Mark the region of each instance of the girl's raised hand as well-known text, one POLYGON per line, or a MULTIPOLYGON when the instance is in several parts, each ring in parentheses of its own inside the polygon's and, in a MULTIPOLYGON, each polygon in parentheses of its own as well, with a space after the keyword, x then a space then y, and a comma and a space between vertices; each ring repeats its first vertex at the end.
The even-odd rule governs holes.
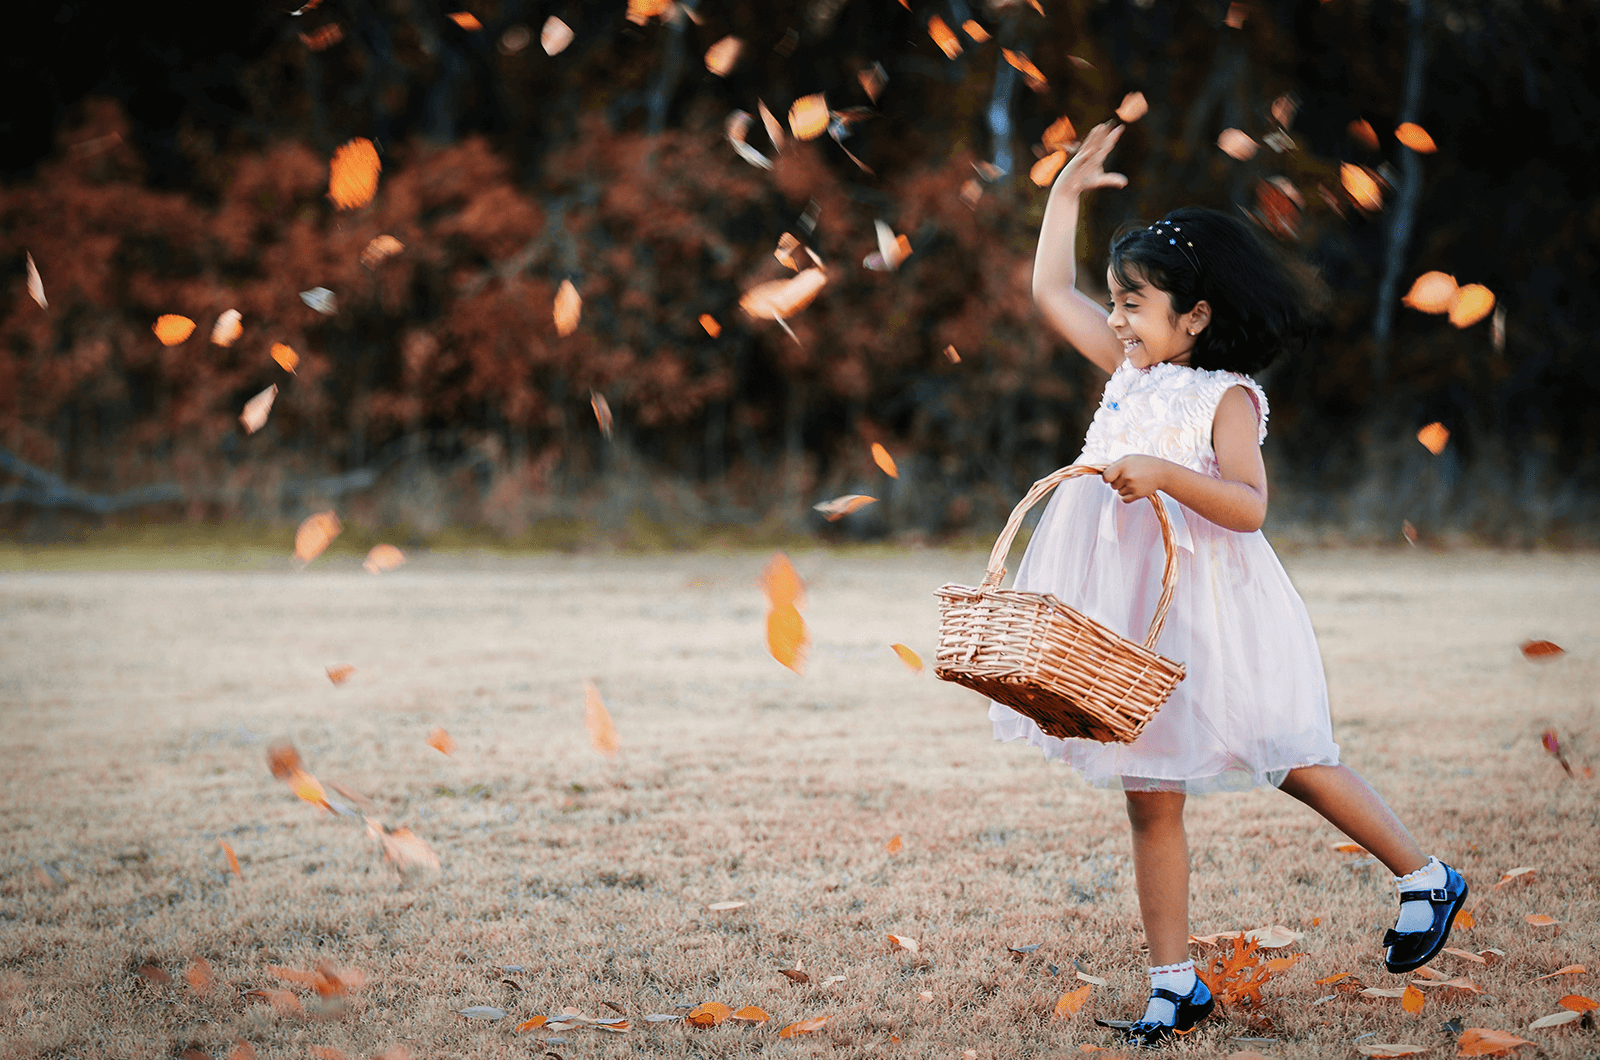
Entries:
POLYGON ((1128 185, 1128 178, 1121 173, 1105 171, 1104 164, 1109 153, 1119 140, 1125 126, 1115 121, 1107 121, 1094 127, 1085 138, 1077 153, 1063 169, 1056 182, 1057 187, 1065 184, 1079 192, 1103 187, 1120 188, 1128 185))

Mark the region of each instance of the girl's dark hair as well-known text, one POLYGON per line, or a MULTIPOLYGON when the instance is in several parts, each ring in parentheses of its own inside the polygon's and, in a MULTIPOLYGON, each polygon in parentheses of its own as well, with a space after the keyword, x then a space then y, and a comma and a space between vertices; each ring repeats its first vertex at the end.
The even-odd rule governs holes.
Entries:
POLYGON ((1167 293, 1177 314, 1189 312, 1201 299, 1209 303, 1212 320, 1200 331, 1190 362, 1193 367, 1251 374, 1267 367, 1279 354, 1303 345, 1308 328, 1308 307, 1313 294, 1274 248, 1269 247, 1243 222, 1212 209, 1188 207, 1173 211, 1154 226, 1128 225, 1117 231, 1110 248, 1110 271, 1119 284, 1131 290, 1140 286, 1129 273, 1136 268, 1145 283, 1167 293))

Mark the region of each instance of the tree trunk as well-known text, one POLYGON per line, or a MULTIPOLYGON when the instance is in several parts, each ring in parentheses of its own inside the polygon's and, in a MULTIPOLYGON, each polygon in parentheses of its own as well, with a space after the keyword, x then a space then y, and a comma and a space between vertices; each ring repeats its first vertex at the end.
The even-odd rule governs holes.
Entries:
MULTIPOLYGON (((1389 218, 1383 274, 1379 287, 1373 327, 1374 349, 1372 373, 1375 382, 1382 380, 1388 370, 1387 353, 1392 334, 1399 287, 1407 261, 1410 241, 1421 193, 1422 167, 1419 154, 1402 144, 1399 149, 1400 181, 1389 218)), ((1400 122, 1416 122, 1420 118, 1426 63, 1426 0, 1408 0, 1407 9, 1408 44, 1402 102, 1398 117, 1400 122)))

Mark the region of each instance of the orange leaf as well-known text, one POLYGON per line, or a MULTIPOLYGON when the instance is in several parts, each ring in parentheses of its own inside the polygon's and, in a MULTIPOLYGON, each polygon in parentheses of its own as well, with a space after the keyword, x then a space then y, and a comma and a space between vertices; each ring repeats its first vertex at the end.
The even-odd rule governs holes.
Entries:
POLYGON ((1536 867, 1530 866, 1520 866, 1506 871, 1495 885, 1495 890, 1515 881, 1530 882, 1537 873, 1536 867))
POLYGON ((858 71, 858 81, 865 92, 875 104, 888 79, 887 74, 881 63, 875 63, 872 67, 866 68, 858 71))
POLYGON ((1369 150, 1377 150, 1379 146, 1377 136, 1370 123, 1363 119, 1359 119, 1351 122, 1347 128, 1347 132, 1353 140, 1369 150))
POLYGON ((196 328, 195 322, 187 317, 175 314, 166 314, 157 318, 152 326, 152 330, 163 345, 174 346, 187 340, 196 328))
POLYGON ((298 970, 276 965, 268 965, 265 969, 266 973, 281 981, 309 987, 313 986, 317 982, 318 976, 316 972, 298 970))
POLYGON ((367 268, 372 269, 404 249, 404 244, 391 235, 384 234, 376 237, 368 243, 359 256, 360 263, 367 268))
POLYGON ((1409 291, 1402 299, 1402 303, 1425 313, 1440 314, 1448 312, 1458 290, 1455 278, 1440 271, 1428 271, 1418 276, 1409 291))
POLYGON ((296 351, 291 347, 282 343, 274 343, 270 350, 271 358, 286 371, 294 373, 300 359, 296 351))
POLYGON ((1117 117, 1124 123, 1134 123, 1148 113, 1148 104, 1142 92, 1133 92, 1126 95, 1115 111, 1117 117))
POLYGON ((374 145, 369 139, 357 137, 349 141, 337 149, 331 161, 328 197, 338 209, 352 209, 368 205, 375 196, 382 165, 374 145))
POLYGON ((771 1016, 758 1006, 750 1005, 733 1012, 728 1018, 732 1020, 753 1023, 760 1023, 767 1022, 771 1016))
POLYGON ((1065 150, 1055 150, 1037 161, 1030 169, 1029 177, 1037 186, 1045 187, 1050 185, 1067 162, 1067 154, 1065 150))
POLYGON ((290 991, 276 988, 263 988, 245 992, 244 997, 259 997, 271 1004, 274 1009, 282 1013, 295 1014, 302 1012, 302 1005, 298 998, 290 991))
POLYGON ((395 546, 380 543, 371 549, 363 563, 363 568, 370 573, 375 574, 395 569, 406 562, 404 554, 395 546))
POLYGON ((314 776, 299 768, 294 768, 287 779, 289 785, 297 796, 306 802, 332 812, 332 808, 327 801, 324 789, 314 776))
POLYGON ((903 848, 903 841, 901 835, 896 835, 889 840, 885 847, 886 851, 891 854, 899 853, 903 848))
POLYGON ((302 567, 317 558, 341 532, 342 525, 334 512, 330 510, 308 516, 297 528, 294 550, 294 558, 302 567))
POLYGON ((759 583, 771 607, 776 608, 792 605, 797 607, 805 605, 803 584, 788 557, 782 551, 774 554, 762 571, 759 583))
POLYGON ((667 15, 672 9, 672 0, 628 0, 627 11, 627 18, 638 24, 643 24, 653 17, 659 17, 667 15))
POLYGON ((1419 153, 1434 153, 1437 149, 1435 143, 1429 134, 1421 127, 1415 123, 1407 122, 1399 125, 1395 131, 1396 138, 1404 145, 1419 153))
POLYGON ((1552 926, 1558 924, 1558 920, 1545 914, 1530 914, 1525 917, 1526 922, 1531 926, 1540 927, 1552 926))
POLYGON ((958 352, 953 345, 947 345, 943 352, 947 359, 952 363, 957 364, 961 363, 961 358, 958 352))
POLYGON ((731 1016, 733 1011, 729 1006, 716 1002, 707 1002, 698 1006, 686 1015, 686 1022, 698 1027, 709 1027, 719 1025, 731 1016))
POLYGON ((516 1026, 514 1029, 516 1033, 521 1033, 539 1028, 545 1025, 549 1018, 543 1015, 539 1015, 524 1021, 516 1026))
POLYGON ((464 30, 476 32, 482 30, 482 25, 478 18, 467 11, 448 13, 447 17, 453 21, 464 30))
POLYGON ((1341 166, 1341 184, 1354 203, 1362 209, 1370 212, 1379 210, 1382 205, 1382 193, 1379 183, 1371 173, 1363 167, 1344 162, 1341 166))
POLYGON ((1494 308, 1496 296, 1487 288, 1478 284, 1468 284, 1459 288, 1449 306, 1449 321, 1458 328, 1466 328, 1486 318, 1494 308))
POLYGON ((733 70, 743 50, 743 42, 737 37, 728 34, 716 42, 704 54, 705 65, 709 72, 720 77, 725 77, 733 70))
POLYGON ((185 972, 185 978, 192 990, 203 996, 209 993, 215 981, 211 965, 203 958, 197 958, 185 972))
POLYGON ((1586 972, 1585 966, 1580 964, 1575 964, 1562 967, 1556 971, 1543 976, 1538 977, 1530 981, 1535 982, 1543 980, 1571 974, 1582 974, 1586 972))
POLYGON ((620 740, 611 718, 596 687, 586 679, 584 683, 585 691, 585 720, 594 749, 601 754, 614 757, 620 749, 620 740))
POLYGON ((1564 1008, 1577 1012, 1586 1012, 1600 1009, 1600 1002, 1583 995, 1569 994, 1559 999, 1558 1004, 1564 1008))
POLYGON ((347 664, 326 667, 327 675, 332 683, 337 686, 345 682, 354 673, 356 668, 347 664))
POLYGON ((1064 993, 1055 1004, 1054 1011, 1056 1016, 1070 1016, 1076 1014, 1083 1006, 1087 1000, 1093 988, 1092 984, 1087 983, 1077 989, 1064 993))
POLYGON ((795 100, 790 109, 788 116, 789 128, 796 138, 802 140, 812 140, 822 135, 828 128, 830 116, 824 93, 815 93, 795 100))
POLYGON ((542 26, 540 37, 541 45, 548 55, 554 56, 567 48, 574 38, 574 33, 565 22, 554 16, 550 16, 542 26))
POLYGON ((278 391, 277 385, 273 384, 246 402, 238 418, 248 434, 252 434, 263 427, 268 419, 278 391))
POLYGON ((989 40, 992 35, 974 20, 968 19, 962 23, 962 29, 974 42, 983 43, 989 40))
POLYGON ((1333 843, 1331 848, 1337 852, 1364 855, 1369 854, 1366 849, 1355 843, 1346 841, 1333 843))
POLYGON ((875 502, 876 498, 864 495, 846 495, 814 505, 814 510, 822 513, 828 521, 835 521, 867 505, 875 502))
POLYGON ((929 20, 927 28, 930 36, 941 50, 948 58, 953 59, 960 55, 963 50, 956 36, 939 16, 933 15, 929 20))
POLYGON ((905 645, 896 643, 891 645, 892 649, 904 664, 915 673, 923 673, 924 665, 919 655, 905 645))
POLYGON ((558 334, 564 337, 574 333, 580 320, 582 300, 570 279, 564 279, 561 283, 554 301, 553 314, 558 334))
POLYGON ((1238 160, 1248 160, 1258 152, 1258 146, 1252 138, 1241 130, 1234 128, 1227 128, 1218 136, 1217 145, 1223 152, 1238 160))
POLYGON ((456 748, 455 742, 445 729, 437 727, 431 730, 427 738, 428 745, 447 755, 451 755, 456 748))
POLYGON ((779 1033, 779 1037, 785 1039, 805 1034, 813 1033, 819 1030, 826 1024, 830 1017, 826 1016, 820 1016, 802 1020, 784 1027, 779 1033))
POLYGON ((1003 56, 1008 63, 1021 72, 1030 88, 1036 91, 1042 91, 1048 85, 1045 77, 1026 55, 1009 49, 1002 49, 1003 56))
POLYGON ((885 447, 878 443, 871 443, 871 453, 875 462, 885 473, 894 478, 898 478, 898 471, 894 460, 885 447))
POLYGON ((1439 455, 1444 449, 1449 437, 1449 431, 1438 421, 1425 426, 1418 431, 1417 438, 1422 445, 1435 455, 1439 455))
MULTIPOLYGON (((390 830, 382 826, 376 831, 384 852, 385 860, 392 864, 405 876, 414 873, 440 870, 440 862, 437 856, 425 842, 407 827, 390 830)), ((374 823, 369 820, 369 828, 374 823)))
POLYGON ((1484 1028, 1469 1027, 1465 1029, 1458 1041, 1458 1056, 1502 1056, 1522 1045, 1530 1045, 1534 1043, 1502 1031, 1484 1028))
POLYGON ((701 314, 698 321, 711 338, 715 338, 719 336, 722 329, 720 324, 709 314, 701 314))
POLYGON ((1400 1000, 1403 1010, 1412 1014, 1417 1014, 1421 1012, 1424 1006, 1426 998, 1422 991, 1414 985, 1408 985, 1405 989, 1400 1000))
POLYGON ((591 407, 602 435, 608 440, 612 438, 614 431, 614 418, 608 402, 605 396, 591 389, 591 407))
POLYGON ((1224 20, 1225 24, 1231 28, 1237 29, 1242 28, 1248 15, 1248 10, 1243 3, 1234 2, 1230 4, 1224 20))
POLYGON ((1315 985, 1326 985, 1338 982, 1351 976, 1354 973, 1348 972, 1341 972, 1325 978, 1319 979, 1314 981, 1315 985))
POLYGON ((1456 915, 1452 926, 1454 930, 1466 930, 1475 927, 1475 918, 1470 910, 1462 908, 1456 915))
POLYGON ((740 306, 749 315, 758 319, 783 320, 809 305, 817 296, 828 280, 822 269, 813 267, 801 271, 792 277, 764 282, 747 290, 740 299, 740 306))
POLYGON ((769 613, 767 621, 767 644, 774 659, 798 674, 803 673, 806 648, 809 643, 809 635, 803 619, 793 604, 773 608, 769 613))
POLYGON ((1041 139, 1042 146, 1048 151, 1053 151, 1065 148, 1077 139, 1074 126, 1068 117, 1064 116, 1054 121, 1045 131, 1041 139))
POLYGON ((242 872, 236 855, 233 849, 227 842, 219 840, 219 844, 225 854, 228 863, 229 869, 237 878, 242 879, 242 872))
POLYGON ((769 138, 775 149, 779 150, 783 148, 786 139, 782 125, 761 100, 758 99, 758 113, 769 138))
POLYGON ((915 938, 893 934, 887 934, 886 937, 891 946, 908 952, 914 955, 919 952, 919 944, 915 938))
POLYGON ((140 977, 151 983, 162 984, 170 983, 171 977, 166 972, 152 964, 144 964, 135 971, 140 977))
POLYGON ((293 771, 301 767, 301 760, 297 751, 291 743, 281 742, 269 746, 267 753, 269 768, 276 779, 287 779, 293 771))
POLYGON ((242 333, 242 316, 238 310, 230 308, 222 313, 214 324, 210 338, 210 343, 224 347, 230 347, 239 337, 242 333))
POLYGON ((300 33, 299 38, 311 51, 318 52, 325 50, 342 41, 344 37, 343 28, 335 21, 326 25, 310 33, 300 33))

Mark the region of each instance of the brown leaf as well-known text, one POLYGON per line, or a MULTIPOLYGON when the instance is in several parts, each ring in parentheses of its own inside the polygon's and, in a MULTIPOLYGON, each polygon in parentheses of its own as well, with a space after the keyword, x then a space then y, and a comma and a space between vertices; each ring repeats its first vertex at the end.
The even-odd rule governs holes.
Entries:
POLYGON ((270 350, 270 356, 284 370, 293 374, 300 360, 299 356, 293 348, 283 343, 274 343, 270 350))
POLYGON ((911 649, 903 644, 896 643, 891 645, 892 649, 906 667, 916 673, 922 673, 924 668, 923 662, 919 655, 911 649))
POLYGON ((1529 982, 1536 982, 1565 975, 1576 974, 1582 974, 1586 972, 1586 966, 1579 964, 1571 964, 1563 967, 1554 972, 1536 978, 1529 982))
POLYGON ((1002 54, 1006 61, 1021 73, 1029 87, 1037 92, 1042 92, 1048 83, 1044 76, 1026 55, 1009 49, 1002 49, 1002 54))
POLYGON ((585 680, 585 723, 590 736, 592 745, 597 752, 613 758, 620 750, 620 740, 616 729, 599 692, 592 682, 585 680))
POLYGON ((1217 145, 1223 152, 1236 159, 1241 161, 1250 159, 1258 152, 1258 146, 1252 138, 1241 130, 1234 128, 1227 128, 1218 136, 1217 145))
POLYGON ((771 608, 790 606, 800 607, 805 605, 804 585, 792 563, 784 553, 778 552, 771 557, 760 575, 759 584, 771 608))
POLYGON ((1531 659, 1556 657, 1564 653, 1564 649, 1550 641, 1544 640, 1529 640, 1523 642, 1520 646, 1521 651, 1524 656, 1531 659))
POLYGON ((1545 914, 1530 914, 1525 917, 1526 922, 1530 925, 1536 927, 1546 927, 1556 925, 1560 923, 1557 919, 1545 914))
POLYGON ((1447 444, 1450 432, 1438 421, 1425 426, 1418 431, 1417 438, 1422 445, 1435 455, 1440 455, 1447 444))
POLYGON ((136 969, 136 974, 147 981, 159 985, 164 985, 171 982, 171 976, 161 969, 152 964, 145 964, 136 969))
POLYGON ((235 1045, 228 1055, 228 1060, 256 1060, 257 1054, 251 1043, 242 1039, 235 1039, 235 1045))
POLYGON ((294 559, 302 566, 308 564, 320 555, 342 531, 342 524, 334 512, 330 510, 309 516, 298 526, 295 538, 294 559))
POLYGON ((482 27, 480 20, 469 12, 462 11, 447 14, 447 17, 463 29, 470 32, 480 31, 482 27))
POLYGON ((779 969, 778 971, 793 982, 802 983, 810 983, 810 977, 808 973, 798 969, 779 969))
POLYGON ((1116 109, 1115 114, 1122 122, 1130 124, 1137 121, 1148 113, 1148 104, 1142 92, 1133 92, 1125 95, 1122 101, 1116 109))
POLYGON ((553 315, 558 334, 564 337, 573 333, 577 328, 581 314, 582 299, 570 279, 563 279, 554 300, 553 315))
POLYGON ((1404 145, 1419 153, 1434 153, 1437 149, 1435 143, 1429 134, 1420 126, 1414 123, 1406 122, 1398 126, 1395 131, 1396 138, 1404 145))
POLYGON ((791 604, 771 609, 767 619, 767 643, 773 658, 797 674, 803 674, 806 651, 810 639, 806 625, 795 606, 791 604))
POLYGON ((40 274, 30 252, 25 252, 25 260, 27 275, 27 289, 30 295, 42 309, 48 309, 48 303, 40 274))
MULTIPOLYGON (((1530 882, 1538 872, 1537 868, 1532 866, 1519 866, 1506 871, 1495 885, 1495 890, 1514 882, 1530 882)), ((1525 650, 1524 654, 1528 654, 1525 650)))
POLYGON ((318 1060, 347 1060, 346 1055, 341 1051, 335 1048, 323 1046, 310 1046, 309 1050, 312 1056, 318 1058, 318 1060))
POLYGON ((827 1016, 820 1016, 806 1019, 793 1023, 783 1028, 779 1033, 779 1037, 786 1039, 819 1031, 831 1018, 827 1016))
POLYGON ((1458 328, 1465 328, 1477 323, 1489 315, 1495 306, 1495 296, 1488 288, 1478 284, 1468 284, 1458 288, 1449 306, 1448 317, 1451 323, 1458 328))
POLYGON ((628 0, 627 9, 627 19, 641 25, 651 18, 666 16, 671 10, 673 6, 672 0, 628 0))
POLYGON ((939 16, 935 15, 930 17, 927 28, 930 36, 947 58, 953 59, 959 56, 963 50, 956 35, 939 16))
POLYGON ((697 1027, 711 1027, 720 1025, 732 1015, 733 1011, 729 1006, 716 1002, 705 1002, 689 1012, 685 1018, 688 1023, 697 1027))
POLYGON ((359 259, 361 264, 370 269, 374 269, 385 260, 403 251, 405 245, 391 235, 383 234, 372 239, 361 252, 359 259))
POLYGON ((253 434, 266 424, 277 394, 278 388, 274 383, 246 402, 238 418, 248 434, 253 434))
POLYGON ((374 575, 394 569, 406 562, 406 558, 401 550, 392 545, 381 543, 371 549, 363 563, 363 568, 374 575))
POLYGON ((1224 23, 1231 28, 1238 29, 1242 28, 1248 15, 1248 10, 1243 3, 1231 2, 1225 16, 1224 23))
POLYGON ((451 755, 456 748, 455 742, 444 728, 436 727, 430 731, 426 741, 428 745, 446 755, 451 755))
POLYGON ((726 77, 736 66, 743 49, 743 42, 737 37, 728 34, 716 42, 704 54, 705 65, 709 72, 720 77, 726 77))
POLYGON ((1492 1029, 1471 1027, 1464 1030, 1458 1041, 1458 1056, 1501 1056, 1506 1055, 1519 1046, 1536 1044, 1502 1031, 1492 1029))
POLYGON ((369 139, 357 137, 339 147, 331 160, 328 197, 338 209, 351 209, 367 206, 375 196, 382 165, 373 143, 369 139))
POLYGON ((301 760, 294 746, 287 742, 279 742, 269 746, 267 756, 270 770, 276 779, 287 780, 294 771, 301 768, 301 760))
POLYGON ((822 513, 828 521, 835 521, 867 505, 875 502, 876 498, 864 495, 844 495, 828 501, 819 503, 813 506, 814 510, 822 513))
POLYGON ((1583 995, 1569 994, 1559 999, 1558 1004, 1564 1008, 1581 1013, 1600 1009, 1600 1002, 1583 995))
POLYGON ((614 418, 608 402, 605 396, 591 389, 591 407, 603 437, 609 441, 613 437, 614 429, 614 418))
POLYGON ((163 314, 154 323, 151 328, 162 345, 171 346, 180 344, 187 340, 196 328, 195 322, 187 317, 175 314, 163 314))
POLYGON ((242 316, 238 310, 230 308, 222 313, 215 322, 210 337, 210 343, 226 348, 232 346, 242 333, 242 316))
POLYGON ((1093 988, 1092 984, 1085 983, 1083 986, 1065 993, 1059 998, 1054 1007, 1055 1016, 1071 1016, 1079 1012, 1087 1000, 1093 988))
POLYGON ((709 314, 701 314, 698 321, 710 337, 715 338, 719 336, 721 332, 721 326, 715 318, 709 314))
POLYGON ((219 840, 219 844, 226 857, 229 869, 237 878, 242 879, 242 873, 238 859, 233 849, 227 842, 219 840))
POLYGON ((815 93, 795 100, 791 106, 788 116, 789 129, 797 139, 804 141, 813 140, 820 136, 827 130, 830 118, 829 112, 824 93, 815 93))
POLYGON ((330 682, 337 686, 345 682, 357 670, 354 666, 346 664, 325 667, 330 682))
POLYGON ((315 52, 321 52, 344 40, 344 31, 338 22, 332 22, 310 33, 300 33, 299 38, 308 49, 315 52))
POLYGON ((1417 1014, 1421 1012, 1424 1006, 1426 998, 1422 991, 1414 985, 1408 985, 1403 992, 1400 1000, 1403 1010, 1412 1014, 1417 1014))
POLYGON ((574 38, 574 32, 565 22, 554 16, 550 16, 543 25, 540 35, 540 42, 547 55, 553 56, 565 50, 574 38))
POLYGON ((728 1018, 732 1020, 751 1023, 766 1023, 770 1018, 768 1014, 758 1006, 750 1005, 733 1012, 728 1018))

